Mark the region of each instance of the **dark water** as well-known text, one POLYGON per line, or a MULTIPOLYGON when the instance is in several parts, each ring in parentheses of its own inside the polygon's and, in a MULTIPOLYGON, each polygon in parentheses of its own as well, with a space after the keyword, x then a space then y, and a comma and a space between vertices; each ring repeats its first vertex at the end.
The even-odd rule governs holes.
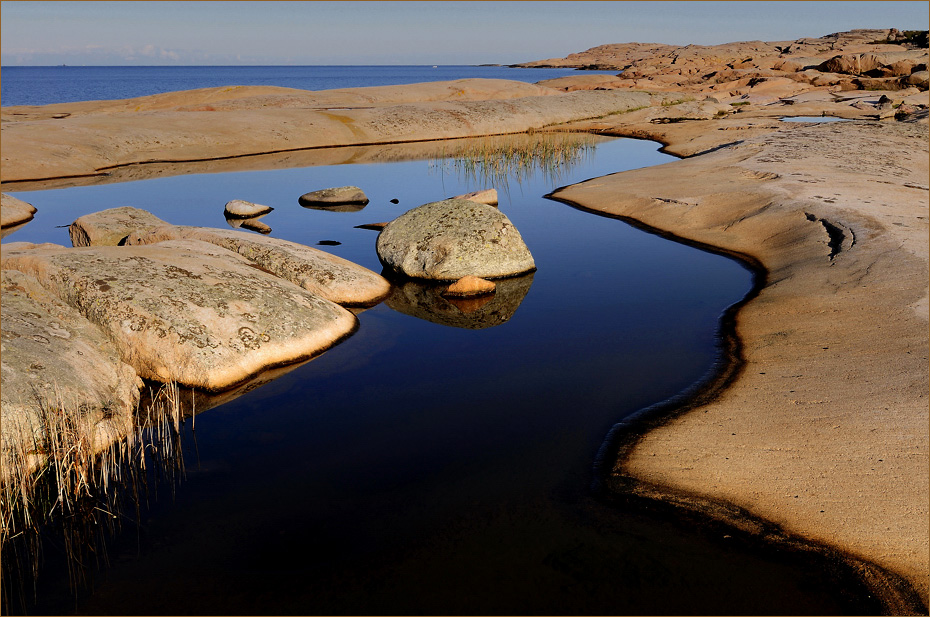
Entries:
POLYGON ((189 89, 235 85, 266 85, 312 90, 407 84, 432 81, 443 81, 470 78, 488 78, 532 82, 576 74, 574 69, 523 69, 503 67, 458 65, 428 66, 184 66, 102 67, 96 66, 4 67, 0 68, 2 106, 23 105, 42 105, 50 103, 128 98, 189 89))
MULTIPOLYGON (((702 376, 715 360, 715 332, 721 312, 749 291, 752 275, 739 264, 543 198, 555 185, 670 160, 647 141, 617 140, 601 144, 584 162, 554 182, 539 174, 502 192, 500 209, 515 223, 535 256, 538 272, 523 281, 525 296, 501 318, 452 327, 405 314, 384 303, 362 313, 358 333, 317 359, 244 396, 202 414, 183 431, 187 477, 174 494, 161 490, 136 528, 130 525, 109 545, 112 567, 95 572, 93 589, 72 600, 54 541, 47 545, 36 613, 125 614, 838 614, 862 611, 824 572, 801 567, 791 557, 747 547, 721 533, 706 534, 601 503, 591 492, 593 458, 611 426, 629 413, 681 391, 702 376)), ((4 240, 68 242, 64 226, 83 213, 127 204, 149 210, 172 223, 224 226, 223 204, 236 197, 276 207, 265 219, 274 236, 309 244, 337 241, 321 248, 380 271, 374 249, 376 233, 354 225, 389 220, 419 204, 479 188, 440 164, 415 161, 382 165, 354 165, 188 176, 71 189, 15 193, 38 208, 36 219, 4 240), (309 190, 346 184, 361 185, 372 201, 360 212, 327 212, 301 209, 296 198, 309 190)))

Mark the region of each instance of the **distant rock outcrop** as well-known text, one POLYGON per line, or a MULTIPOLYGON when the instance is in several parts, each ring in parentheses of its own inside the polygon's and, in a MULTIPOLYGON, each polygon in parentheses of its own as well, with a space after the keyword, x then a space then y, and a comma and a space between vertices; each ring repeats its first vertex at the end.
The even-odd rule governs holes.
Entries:
POLYGON ((451 199, 426 204, 409 211, 388 224, 380 234, 376 246, 379 258, 387 269, 396 274, 409 277, 436 280, 457 280, 468 275, 490 278, 508 277, 535 270, 535 262, 520 234, 507 217, 494 207, 459 199, 451 199))

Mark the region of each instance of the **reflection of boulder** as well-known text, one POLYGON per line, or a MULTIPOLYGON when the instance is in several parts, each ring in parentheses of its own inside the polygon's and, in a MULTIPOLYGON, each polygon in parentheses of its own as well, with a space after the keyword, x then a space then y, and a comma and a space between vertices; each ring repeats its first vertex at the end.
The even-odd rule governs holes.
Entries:
POLYGON ((469 329, 481 329, 499 325, 509 320, 523 301, 532 284, 533 273, 519 277, 497 280, 495 294, 474 298, 445 298, 440 294, 447 289, 446 285, 407 280, 393 287, 391 294, 385 302, 391 309, 420 319, 447 326, 469 329))
POLYGON ((263 234, 268 234, 273 230, 267 225, 259 220, 266 214, 261 214, 263 215, 246 218, 226 215, 226 220, 230 227, 236 229, 240 228, 245 229, 263 234))

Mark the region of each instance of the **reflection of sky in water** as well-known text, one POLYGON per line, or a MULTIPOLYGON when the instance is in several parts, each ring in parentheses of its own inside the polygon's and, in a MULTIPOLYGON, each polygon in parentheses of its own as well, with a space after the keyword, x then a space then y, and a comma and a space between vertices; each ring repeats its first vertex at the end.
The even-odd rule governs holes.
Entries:
POLYGON ((795 116, 793 117, 787 117, 781 118, 781 121, 786 122, 820 123, 824 123, 844 121, 849 119, 827 116, 795 116))
MULTIPOLYGON (((540 197, 555 188, 535 175, 500 192, 500 209, 514 222, 533 254, 538 268, 521 303, 495 326, 472 330, 461 326, 453 305, 429 308, 422 318, 390 309, 386 302, 360 313, 360 331, 320 357, 243 396, 197 417, 196 452, 188 431, 188 476, 174 499, 153 504, 139 553, 136 534, 125 541, 130 558, 114 569, 82 610, 92 613, 253 612, 257 613, 526 612, 599 613, 706 610, 722 597, 791 587, 781 574, 763 573, 693 544, 694 539, 673 540, 665 527, 645 527, 595 503, 588 494, 592 461, 609 428, 628 413, 675 394, 701 377, 714 361, 714 335, 721 311, 750 289, 750 273, 736 263, 540 197), (596 583, 575 585, 572 571, 596 583), (628 567, 630 576, 605 575, 628 567)), ((313 246, 324 240, 342 243, 321 248, 380 272, 374 246, 377 233, 354 226, 390 220, 416 205, 483 188, 427 161, 182 176, 69 189, 15 193, 38 208, 35 220, 3 240, 70 244, 65 226, 82 214, 116 206, 136 206, 175 224, 227 227, 222 208, 229 199, 244 199, 276 208, 261 220, 272 228, 271 235, 313 246), (297 197, 313 189, 358 184, 372 201, 359 212, 329 212, 300 208, 297 197)), ((648 141, 618 140, 602 144, 561 179, 566 183, 671 160, 648 141)))

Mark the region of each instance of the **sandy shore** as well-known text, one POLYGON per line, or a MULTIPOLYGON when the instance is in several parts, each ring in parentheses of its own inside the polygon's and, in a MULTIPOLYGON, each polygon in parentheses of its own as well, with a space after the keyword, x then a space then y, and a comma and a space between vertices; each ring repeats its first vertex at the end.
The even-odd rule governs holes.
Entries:
MULTIPOLYGON (((737 313, 734 326, 741 345, 741 364, 731 382, 702 404, 690 405, 671 420, 646 418, 646 426, 620 427, 616 445, 624 446, 613 467, 613 485, 653 498, 669 500, 750 526, 751 516, 778 524, 777 533, 806 538, 882 566, 913 583, 926 604, 928 584, 928 261, 927 125, 891 122, 783 125, 776 131, 717 151, 657 167, 620 173, 557 191, 557 197, 589 209, 630 218, 678 236, 748 256, 767 271, 758 295, 737 313), (722 503, 736 505, 741 511, 718 507, 722 503)), ((679 142, 687 142, 699 127, 681 130, 679 142)), ((616 134, 644 130, 618 122, 616 134)), ((892 612, 913 610, 904 599, 892 612)), ((675 146, 676 136, 666 131, 664 138, 675 146)), ((710 120, 713 130, 729 127, 710 120)))
POLYGON ((733 326, 739 341, 732 378, 710 397, 667 419, 631 428, 611 472, 614 487, 725 518, 752 531, 760 520, 775 525, 757 529, 830 547, 854 561, 895 613, 925 610, 930 588, 928 529, 928 142, 927 122, 868 121, 815 125, 779 123, 778 116, 821 113, 865 117, 869 112, 827 100, 665 124, 656 121, 676 117, 676 95, 618 91, 560 92, 538 86, 494 84, 432 86, 429 96, 413 89, 362 93, 329 94, 314 100, 314 93, 201 91, 164 97, 162 101, 88 103, 3 110, 2 189, 69 182, 105 181, 115 169, 183 173, 189 164, 203 172, 215 158, 218 170, 235 157, 347 145, 359 146, 524 131, 548 126, 657 139, 688 159, 600 178, 558 191, 557 197, 589 209, 629 218, 683 238, 747 256, 765 270, 764 280, 756 296, 736 314, 733 326), (896 586, 896 574, 913 586, 919 598, 896 586))

